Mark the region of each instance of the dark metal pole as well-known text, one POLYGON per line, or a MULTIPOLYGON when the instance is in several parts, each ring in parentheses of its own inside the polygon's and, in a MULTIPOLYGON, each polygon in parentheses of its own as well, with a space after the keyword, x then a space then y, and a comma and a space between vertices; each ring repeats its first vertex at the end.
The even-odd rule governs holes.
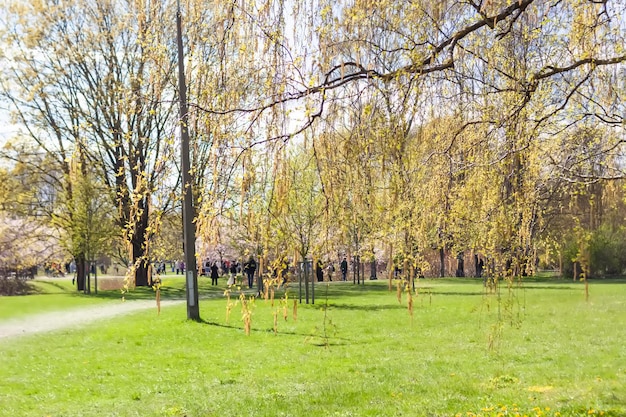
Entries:
POLYGON ((315 283, 317 279, 317 262, 319 262, 319 260, 317 260, 316 265, 311 264, 311 270, 316 272, 312 273, 311 286, 311 296, 312 304, 314 304, 315 300, 315 283))
POLYGON ((301 305, 302 301, 302 286, 303 274, 304 264, 303 262, 299 262, 298 264, 297 262, 298 267, 298 271, 299 289, 299 302, 301 305))
POLYGON ((193 320, 200 321, 198 301, 198 289, 197 272, 195 254, 195 227, 193 223, 193 203, 192 185, 190 169, 188 121, 188 115, 184 66, 184 60, 182 36, 182 22, 180 7, 178 2, 176 19, 177 27, 177 43, 178 55, 180 115, 181 139, 181 159, 182 181, 183 203, 183 218, 185 265, 186 288, 187 302, 187 318, 193 320))

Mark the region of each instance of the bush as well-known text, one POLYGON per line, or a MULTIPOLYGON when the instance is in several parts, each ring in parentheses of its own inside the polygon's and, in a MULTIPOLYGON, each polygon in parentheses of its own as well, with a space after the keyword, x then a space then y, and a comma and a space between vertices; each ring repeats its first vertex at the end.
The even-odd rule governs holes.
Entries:
POLYGON ((626 243, 623 230, 615 230, 607 225, 603 225, 593 233, 590 245, 590 254, 592 269, 592 276, 620 275, 626 268, 626 243))
MULTIPOLYGON (((620 229, 616 229, 604 224, 593 232, 589 245, 589 251, 591 266, 591 277, 596 278, 623 274, 626 270, 626 243, 625 232, 620 229)), ((562 272, 564 277, 573 277, 573 271, 574 265, 571 259, 575 258, 579 250, 578 246, 573 236, 569 236, 562 246, 563 260, 563 270, 562 272)), ((577 271, 580 273, 581 269, 579 264, 577 271)))
POLYGON ((24 279, 13 277, 7 276, 9 277, 0 277, 0 296, 27 295, 32 289, 27 283, 24 279))

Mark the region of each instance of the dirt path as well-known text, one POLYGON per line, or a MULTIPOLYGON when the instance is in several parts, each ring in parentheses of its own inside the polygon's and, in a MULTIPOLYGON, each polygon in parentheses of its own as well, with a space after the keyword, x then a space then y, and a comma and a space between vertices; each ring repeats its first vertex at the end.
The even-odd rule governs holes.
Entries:
MULTIPOLYGON (((8 338, 81 326, 94 321, 110 318, 130 313, 136 311, 154 308, 156 312, 156 305, 155 300, 120 301, 67 310, 48 312, 4 321, 0 321, 0 341, 4 339, 8 338)), ((185 300, 165 300, 161 302, 161 307, 170 305, 183 303, 185 300)))

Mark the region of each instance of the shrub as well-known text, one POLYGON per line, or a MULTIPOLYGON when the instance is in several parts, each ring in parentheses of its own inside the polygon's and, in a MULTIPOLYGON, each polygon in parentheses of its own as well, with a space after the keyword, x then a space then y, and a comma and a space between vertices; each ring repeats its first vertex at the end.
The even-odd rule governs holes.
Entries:
POLYGON ((5 277, 0 277, 0 296, 4 296, 23 295, 28 294, 32 290, 25 280, 17 277, 3 276, 5 277))
MULTIPOLYGON (((622 274, 626 269, 626 240, 624 231, 620 229, 614 229, 610 225, 604 224, 593 232, 589 244, 589 253, 591 265, 591 276, 595 278, 622 274)), ((573 277, 573 260, 576 256, 579 250, 578 245, 571 235, 563 245, 563 275, 566 277, 573 277)), ((577 271, 580 273, 581 269, 579 265, 577 271)))

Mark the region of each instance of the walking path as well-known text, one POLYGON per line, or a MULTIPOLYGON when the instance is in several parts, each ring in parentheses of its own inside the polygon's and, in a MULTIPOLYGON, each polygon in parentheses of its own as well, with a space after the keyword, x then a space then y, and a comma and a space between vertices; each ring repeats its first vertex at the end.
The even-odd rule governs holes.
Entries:
MULTIPOLYGON (((131 313, 137 311, 152 308, 156 310, 156 304, 155 300, 145 300, 121 301, 104 304, 100 304, 68 310, 48 312, 4 321, 0 321, 0 340, 8 338, 63 329, 73 327, 77 327, 94 321, 118 316, 131 313)), ((161 307, 170 305, 183 303, 185 300, 161 300, 161 307)))

